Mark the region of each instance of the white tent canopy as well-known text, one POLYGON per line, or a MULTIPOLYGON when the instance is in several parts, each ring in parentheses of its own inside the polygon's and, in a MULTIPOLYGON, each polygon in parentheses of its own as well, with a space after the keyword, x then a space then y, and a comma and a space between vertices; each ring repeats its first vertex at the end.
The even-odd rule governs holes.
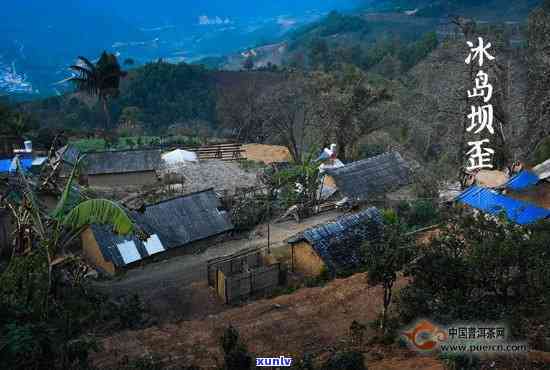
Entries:
POLYGON ((161 156, 163 160, 167 166, 175 166, 183 164, 187 162, 197 162, 198 158, 196 153, 179 149, 177 149, 166 153, 161 156))

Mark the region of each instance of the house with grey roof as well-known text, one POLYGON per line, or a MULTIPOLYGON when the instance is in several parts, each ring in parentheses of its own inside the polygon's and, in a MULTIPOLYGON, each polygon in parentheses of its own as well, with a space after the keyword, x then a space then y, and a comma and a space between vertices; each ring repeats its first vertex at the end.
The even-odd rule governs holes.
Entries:
POLYGON ((350 271, 359 267, 364 263, 362 249, 363 244, 367 241, 375 240, 380 237, 383 229, 383 218, 381 213, 377 208, 371 207, 358 213, 350 214, 340 217, 330 222, 310 228, 288 240, 291 247, 292 269, 307 276, 318 276, 326 268, 333 276, 340 272, 350 271))
POLYGON ((83 249, 86 259, 99 269, 110 274, 114 274, 121 269, 130 267, 152 256, 166 253, 176 250, 184 254, 193 251, 193 246, 200 241, 207 241, 211 238, 232 230, 233 226, 226 212, 222 210, 218 195, 211 189, 178 197, 145 206, 139 211, 128 212, 137 226, 148 236, 148 240, 141 240, 136 236, 120 236, 115 234, 105 226, 90 226, 82 235, 83 249))
POLYGON ((386 195, 412 183, 412 172, 409 166, 398 152, 389 152, 377 156, 354 162, 347 164, 342 167, 327 169, 323 182, 324 186, 337 189, 342 197, 347 198, 348 203, 355 204, 364 203, 386 195))
POLYGON ((123 151, 107 151, 86 153, 84 160, 84 166, 87 184, 91 186, 102 187, 131 186, 155 185, 159 180, 156 172, 162 163, 160 150, 125 150, 123 151))

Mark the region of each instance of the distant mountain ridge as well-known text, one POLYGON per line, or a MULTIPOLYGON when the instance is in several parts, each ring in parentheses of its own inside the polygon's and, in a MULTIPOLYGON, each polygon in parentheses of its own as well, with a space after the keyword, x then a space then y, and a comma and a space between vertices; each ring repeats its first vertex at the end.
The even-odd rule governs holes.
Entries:
MULTIPOLYGON (((224 55, 278 36, 297 21, 294 17, 299 16, 298 22, 306 22, 333 8, 352 8, 357 0, 303 0, 299 2, 287 0, 274 1, 260 0, 253 3, 247 0, 238 0, 227 2, 208 0, 199 2, 188 0, 160 0, 155 2, 127 0, 58 0, 51 2, 40 0, 24 0, 4 4, 0 13, 0 65, 7 66, 14 64, 18 72, 26 75, 33 86, 33 90, 46 95, 63 92, 62 88, 52 84, 67 77, 66 67, 71 64, 79 54, 94 59, 104 50, 118 53, 122 59, 131 58, 140 64, 160 58, 173 62, 187 61, 206 56, 217 56, 224 55)), ((8 75, 7 68, 0 69, 0 79, 8 75)), ((0 95, 10 91, 0 88, 0 95)))
POLYGON ((496 19, 501 18, 525 18, 532 9, 540 4, 542 0, 435 0, 364 0, 360 3, 363 9, 393 11, 415 11, 416 16, 434 17, 445 16, 452 13, 471 17, 496 19))

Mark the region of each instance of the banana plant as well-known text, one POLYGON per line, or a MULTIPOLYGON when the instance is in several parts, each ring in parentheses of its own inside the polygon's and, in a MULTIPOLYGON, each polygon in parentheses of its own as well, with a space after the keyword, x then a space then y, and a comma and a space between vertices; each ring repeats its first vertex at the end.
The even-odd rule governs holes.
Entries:
MULTIPOLYGON (((68 179, 57 205, 51 215, 41 209, 37 200, 30 181, 16 158, 17 174, 20 186, 20 195, 17 202, 10 202, 9 207, 12 211, 18 227, 21 231, 16 238, 27 235, 27 250, 39 249, 38 253, 43 253, 47 260, 47 288, 45 288, 42 314, 47 314, 48 298, 52 284, 52 269, 59 260, 59 254, 64 254, 66 247, 76 240, 89 225, 95 224, 112 226, 112 231, 120 235, 126 235, 136 232, 141 234, 122 207, 109 199, 84 199, 75 188, 74 181, 80 170, 82 156, 77 161, 68 179)), ((22 245, 20 239, 17 245, 22 245)), ((12 261, 17 259, 12 257, 12 261)))

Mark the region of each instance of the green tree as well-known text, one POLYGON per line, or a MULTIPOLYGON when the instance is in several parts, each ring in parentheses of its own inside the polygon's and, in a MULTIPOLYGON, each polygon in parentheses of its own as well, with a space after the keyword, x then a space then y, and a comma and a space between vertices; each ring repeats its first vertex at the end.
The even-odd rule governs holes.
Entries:
POLYGON ((394 284, 397 280, 399 272, 402 271, 405 265, 412 260, 415 254, 415 247, 413 239, 406 234, 406 227, 395 218, 391 217, 385 217, 386 219, 382 235, 379 240, 372 241, 368 241, 363 248, 365 256, 365 265, 368 276, 367 281, 369 286, 383 285, 383 307, 381 321, 381 328, 384 332, 386 328, 388 310, 392 301, 394 284))
MULTIPOLYGON (((539 318, 543 320, 548 318, 550 298, 550 256, 548 252, 548 240, 550 240, 550 226, 547 221, 532 226, 520 226, 501 219, 496 220, 482 215, 471 215, 456 211, 447 219, 438 236, 428 245, 423 247, 421 255, 407 270, 407 274, 411 279, 411 284, 402 290, 400 300, 401 315, 404 321, 410 322, 420 317, 430 317, 441 322, 450 322, 454 320, 480 320, 490 321, 508 319, 517 323, 520 318, 539 318)), ((528 328, 522 324, 524 332, 528 328)))
POLYGON ((144 118, 144 114, 140 108, 133 106, 124 107, 121 114, 119 118, 119 122, 129 127, 133 127, 137 125, 141 124, 144 118))
POLYGON ((308 216, 316 204, 317 200, 318 190, 320 186, 321 180, 319 173, 319 165, 314 159, 313 151, 300 163, 293 163, 290 168, 281 171, 274 174, 272 178, 268 180, 272 187, 281 190, 280 196, 285 208, 295 205, 299 205, 301 214, 300 216, 308 216))
POLYGON ((132 149, 134 148, 136 144, 134 140, 131 138, 129 137, 125 139, 126 143, 126 145, 132 149))
POLYGON ((91 96, 97 96, 103 104, 103 108, 106 119, 105 131, 112 129, 111 116, 108 106, 108 100, 119 96, 120 92, 119 88, 121 79, 126 76, 126 72, 122 71, 116 56, 108 53, 104 51, 96 65, 83 57, 78 57, 78 63, 70 67, 73 71, 77 73, 77 76, 72 77, 69 81, 75 84, 79 91, 85 92, 91 96))
POLYGON ((27 114, 20 112, 15 111, 11 106, 0 101, 0 134, 4 134, 22 137, 30 131, 37 128, 38 126, 34 120, 27 114))
POLYGON ((327 43, 324 39, 320 38, 314 38, 310 43, 309 48, 309 52, 308 54, 310 66, 315 69, 319 69, 324 67, 328 62, 329 48, 327 43))

